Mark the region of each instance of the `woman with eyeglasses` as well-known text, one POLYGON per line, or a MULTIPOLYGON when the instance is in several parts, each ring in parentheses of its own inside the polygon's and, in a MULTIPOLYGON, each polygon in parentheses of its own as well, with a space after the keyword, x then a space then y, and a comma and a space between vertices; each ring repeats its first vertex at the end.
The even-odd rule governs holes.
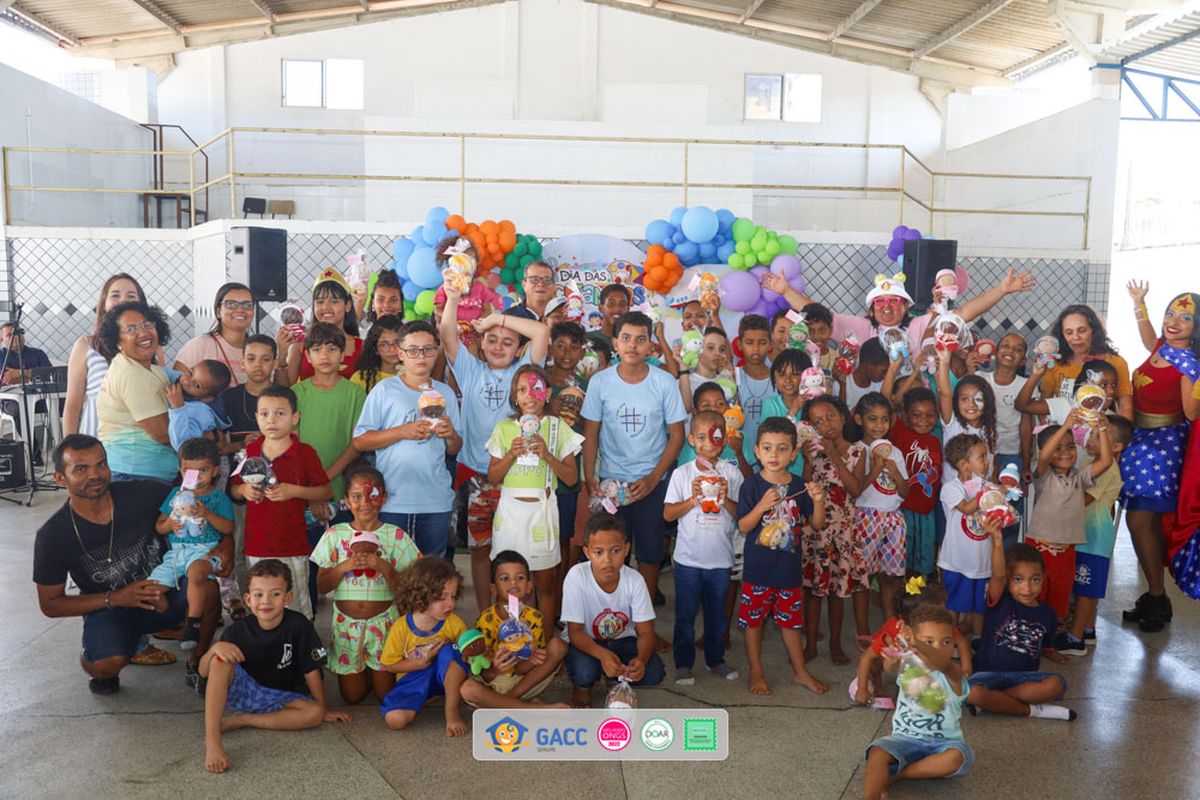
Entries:
POLYGON ((232 375, 231 388, 246 382, 246 374, 242 362, 243 348, 251 326, 255 319, 255 302, 249 288, 240 283, 232 282, 223 285, 217 290, 213 307, 214 323, 211 330, 188 341, 180 350, 173 367, 181 371, 189 369, 202 361, 211 359, 225 363, 232 375))
POLYGON ((114 354, 97 398, 100 441, 104 444, 112 480, 149 479, 172 484, 178 472, 178 459, 170 444, 168 432, 168 405, 164 391, 171 382, 165 370, 153 362, 161 345, 169 344, 170 330, 163 313, 157 308, 140 301, 118 304, 104 315, 99 332, 101 346, 106 352, 114 354))

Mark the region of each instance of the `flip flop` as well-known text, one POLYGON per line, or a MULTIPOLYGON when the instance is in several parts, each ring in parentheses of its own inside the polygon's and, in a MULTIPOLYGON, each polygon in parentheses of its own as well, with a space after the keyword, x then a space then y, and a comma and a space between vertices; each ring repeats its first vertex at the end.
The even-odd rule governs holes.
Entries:
POLYGON ((130 663, 134 665, 145 666, 160 666, 173 664, 177 661, 177 657, 173 653, 157 647, 153 645, 149 645, 130 659, 130 663))

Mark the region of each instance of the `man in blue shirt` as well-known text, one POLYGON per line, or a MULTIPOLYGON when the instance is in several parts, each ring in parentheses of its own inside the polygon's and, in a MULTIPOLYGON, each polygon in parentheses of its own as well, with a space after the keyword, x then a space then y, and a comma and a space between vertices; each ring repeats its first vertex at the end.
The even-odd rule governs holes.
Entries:
POLYGON ((13 336, 14 325, 11 321, 0 326, 0 365, 4 365, 4 372, 0 384, 11 385, 24 383, 32 369, 51 367, 52 363, 45 352, 38 348, 26 346, 23 335, 13 336), (19 372, 22 365, 25 371, 24 376, 19 372))

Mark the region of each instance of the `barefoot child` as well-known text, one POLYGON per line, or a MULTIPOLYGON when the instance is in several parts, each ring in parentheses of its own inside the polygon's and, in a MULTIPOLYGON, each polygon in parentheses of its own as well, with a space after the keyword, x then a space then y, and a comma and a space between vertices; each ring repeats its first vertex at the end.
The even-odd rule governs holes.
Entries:
POLYGON ((496 554, 492 562, 492 590, 498 601, 483 611, 476 622, 476 628, 482 633, 487 652, 491 656, 491 666, 483 670, 478 679, 498 694, 523 700, 531 700, 543 692, 557 673, 568 651, 568 644, 556 635, 547 640, 543 615, 531 604, 533 588, 529 566, 520 554, 510 549, 496 554), (509 617, 507 608, 509 595, 517 597, 523 604, 520 618, 529 626, 533 639, 533 650, 529 659, 516 659, 508 648, 500 648, 500 627, 509 617))
POLYGON ((397 573, 421 555, 411 538, 396 526, 381 522, 379 515, 387 496, 383 476, 374 468, 362 463, 347 470, 345 501, 353 521, 336 524, 327 529, 313 551, 312 560, 318 567, 317 584, 319 593, 335 592, 328 669, 337 676, 341 695, 348 704, 360 703, 372 691, 381 702, 394 685, 394 674, 382 670, 379 659, 391 626, 398 617, 392 588, 397 573))
MULTIPOLYGON (((954 647, 954 620, 951 612, 937 605, 925 604, 914 609, 903 635, 927 670, 931 685, 941 689, 943 707, 935 712, 904 691, 906 669, 896 679, 901 688, 892 724, 892 735, 875 740, 867 747, 864 798, 874 800, 887 796, 888 785, 895 777, 913 780, 961 776, 970 770, 974 759, 973 752, 963 739, 960 723, 962 704, 967 695, 968 686, 960 667, 951 660, 954 647)), ((888 659, 887 667, 894 670, 898 665, 896 659, 888 659)))
POLYGON ((285 563, 277 559, 262 559, 250 568, 248 589, 243 600, 252 614, 230 625, 199 662, 200 675, 208 679, 205 700, 206 771, 222 773, 232 765, 223 747, 222 734, 245 727, 273 730, 298 730, 317 727, 323 722, 350 722, 348 713, 326 711, 320 670, 327 654, 309 618, 290 609, 293 576, 285 563), (224 717, 226 709, 236 712, 224 717))
POLYGON ((621 518, 607 513, 595 513, 587 521, 584 532, 584 552, 588 560, 571 568, 564 582, 561 618, 566 628, 565 637, 570 646, 565 662, 573 687, 572 706, 588 708, 591 704, 591 688, 602 675, 614 680, 621 675, 628 678, 634 686, 652 686, 660 684, 666 674, 661 660, 655 651, 654 610, 646 583, 637 571, 623 564, 631 548, 621 518))
POLYGON ((166 536, 170 547, 161 563, 153 569, 147 579, 176 590, 182 577, 187 576, 188 607, 180 647, 183 651, 195 649, 199 640, 201 619, 206 593, 206 582, 220 567, 220 557, 208 555, 227 536, 232 536, 234 525, 232 503, 224 492, 217 490, 215 485, 220 469, 220 452, 215 442, 202 438, 194 438, 183 442, 179 450, 181 474, 187 482, 192 475, 191 492, 196 501, 181 513, 175 511, 173 504, 182 487, 173 488, 162 504, 155 531, 166 536))
POLYGON ((795 425, 785 419, 773 417, 764 419, 757 432, 756 455, 761 466, 759 473, 745 480, 740 491, 737 509, 739 530, 746 536, 741 603, 737 623, 745 630, 750 692, 759 695, 772 694, 762 666, 763 624, 770 613, 781 632, 793 671, 793 681, 816 693, 824 693, 829 688, 807 671, 801 636, 805 615, 802 580, 801 538, 826 526, 824 489, 816 482, 807 483, 787 470, 797 449, 795 425))

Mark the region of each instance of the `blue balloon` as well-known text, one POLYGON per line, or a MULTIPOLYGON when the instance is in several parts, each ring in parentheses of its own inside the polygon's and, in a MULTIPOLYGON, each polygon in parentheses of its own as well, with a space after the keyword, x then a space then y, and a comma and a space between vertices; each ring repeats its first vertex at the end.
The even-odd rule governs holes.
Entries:
POLYGON ((735 252, 736 243, 728 241, 718 247, 716 253, 717 260, 722 263, 727 262, 729 256, 735 252))
POLYGON ((419 246, 424 244, 424 225, 419 225, 414 228, 410 235, 411 239, 415 245, 419 246))
POLYGON ((716 254, 717 246, 711 242, 706 242, 699 245, 699 255, 702 262, 706 263, 710 263, 716 254))
POLYGON ((415 302, 419 295, 424 289, 411 280, 405 280, 402 284, 402 295, 405 301, 415 302))
POLYGON ((449 215, 448 210, 443 207, 434 207, 427 212, 426 218, 426 223, 434 222, 437 223, 443 223, 449 215))
POLYGON ((389 262, 386 268, 394 271, 401 280, 402 282, 408 279, 406 262, 399 262, 394 260, 389 262))
POLYGON ((715 246, 719 247, 726 243, 727 237, 723 234, 719 233, 713 238, 712 243, 715 246))
POLYGON ((412 240, 405 237, 398 237, 393 241, 392 248, 392 258, 399 264, 406 264, 415 246, 412 240))
POLYGON ((677 245, 674 251, 679 258, 682 264, 689 266, 699 263, 699 246, 694 242, 686 240, 677 245))
POLYGON ((902 252, 896 259, 897 266, 902 268, 904 264, 904 255, 902 252))
POLYGON ((669 219, 671 224, 677 227, 681 225, 683 218, 687 211, 687 207, 677 207, 670 212, 669 219))
POLYGON ((674 251, 676 244, 673 238, 669 237, 663 240, 661 244, 667 251, 674 251))
POLYGON ((424 243, 431 247, 435 245, 448 235, 448 231, 443 222, 429 223, 424 224, 424 243))
POLYGON ((417 247, 408 261, 408 273, 412 282, 424 289, 432 289, 438 287, 442 282, 441 272, 437 265, 434 250, 430 247, 417 247))
POLYGON ((682 243, 686 241, 686 238, 682 232, 675 232, 672 237, 673 242, 677 245, 682 243))
POLYGON ((666 220, 659 219, 651 222, 646 226, 645 233, 645 239, 650 242, 655 243, 659 242, 668 237, 672 236, 674 232, 674 227, 666 220))
POLYGON ((717 234, 719 227, 719 221, 715 212, 704 206, 696 206, 686 212, 681 223, 681 230, 689 240, 698 244, 708 242, 717 234))
POLYGON ((736 217, 734 213, 727 209, 719 209, 715 212, 718 219, 719 225, 719 230, 724 233, 728 233, 731 229, 736 217))

